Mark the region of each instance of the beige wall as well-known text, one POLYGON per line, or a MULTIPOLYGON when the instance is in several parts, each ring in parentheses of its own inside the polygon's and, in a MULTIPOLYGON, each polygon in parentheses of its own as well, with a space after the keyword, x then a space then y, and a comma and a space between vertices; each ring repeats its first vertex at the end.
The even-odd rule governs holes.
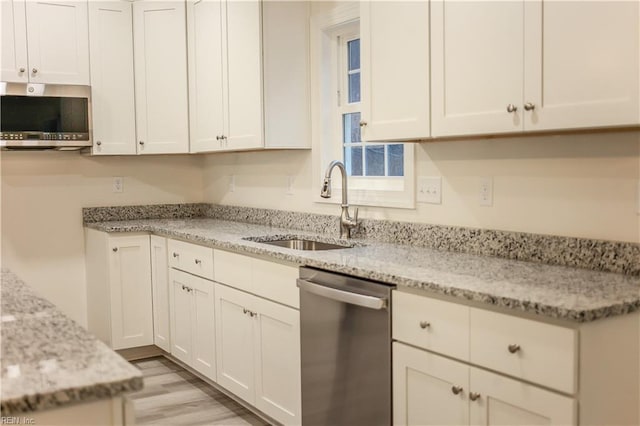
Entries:
POLYGON ((1 193, 2 244, 1 261, 3 267, 8 267, 72 318, 86 326, 86 293, 83 234, 81 208, 91 206, 192 202, 202 201, 202 158, 194 156, 105 157, 99 158, 83 156, 76 153, 46 152, 25 153, 21 152, 2 152, 0 160, 2 178, 1 193), (112 193, 112 176, 124 176, 124 193, 112 193))
MULTIPOLYGON (((373 208, 360 208, 360 214, 365 217, 506 230, 623 241, 640 242, 640 217, 638 213, 638 184, 640 177, 640 132, 613 132, 576 135, 521 137, 422 143, 416 145, 416 176, 442 176, 442 205, 418 204, 416 210, 373 208), (493 176, 494 196, 492 207, 479 207, 479 176, 493 176)), ((205 201, 224 204, 338 214, 339 206, 314 202, 320 189, 319 180, 312 177, 312 156, 310 151, 279 151, 207 155, 204 162, 205 201), (294 176, 294 195, 288 195, 286 189, 286 175, 294 176), (235 175, 235 191, 230 193, 228 184, 230 175, 235 175)))

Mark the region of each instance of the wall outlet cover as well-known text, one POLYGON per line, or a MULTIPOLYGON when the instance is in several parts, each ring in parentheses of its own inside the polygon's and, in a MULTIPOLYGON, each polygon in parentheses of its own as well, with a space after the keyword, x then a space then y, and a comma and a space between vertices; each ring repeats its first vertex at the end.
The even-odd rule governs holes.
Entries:
POLYGON ((123 177, 115 177, 113 178, 112 187, 112 192, 117 193, 122 193, 124 188, 123 187, 124 181, 123 177))
POLYGON ((493 177, 480 177, 479 182, 479 205, 488 207, 492 206, 493 202, 493 177))

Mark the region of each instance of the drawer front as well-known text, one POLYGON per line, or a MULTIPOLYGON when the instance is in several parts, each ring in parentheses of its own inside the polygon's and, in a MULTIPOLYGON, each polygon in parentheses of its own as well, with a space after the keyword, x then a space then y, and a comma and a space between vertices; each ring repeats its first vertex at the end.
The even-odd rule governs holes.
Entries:
POLYGON ((392 298, 392 334, 394 339, 449 356, 468 361, 469 357, 469 307, 426 297, 394 291, 392 298))
POLYGON ((577 331, 572 329, 473 308, 470 308, 470 362, 529 381, 572 394, 576 392, 577 364, 577 331))
POLYGON ((253 258, 253 283, 254 293, 261 296, 295 308, 299 308, 299 290, 296 283, 299 273, 298 267, 253 258))
POLYGON ((214 250, 214 280, 220 283, 249 292, 253 292, 252 277, 252 258, 234 253, 220 250, 214 250))
POLYGON ((168 255, 170 267, 185 271, 204 278, 213 279, 214 275, 213 249, 206 247, 180 241, 174 240, 168 240, 168 255))

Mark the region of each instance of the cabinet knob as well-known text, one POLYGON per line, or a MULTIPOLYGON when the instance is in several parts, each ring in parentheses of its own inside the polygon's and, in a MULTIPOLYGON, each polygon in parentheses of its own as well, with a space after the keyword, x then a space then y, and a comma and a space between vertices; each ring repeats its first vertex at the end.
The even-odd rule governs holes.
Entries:
POLYGON ((463 389, 461 386, 454 386, 456 385, 452 386, 451 390, 454 395, 457 395, 461 393, 463 389))
POLYGON ((178 258, 179 256, 179 254, 175 252, 173 252, 173 256, 174 258, 178 258))
POLYGON ((100 141, 96 141, 96 145, 99 146, 101 146, 102 142, 100 141))
POLYGON ((38 73, 38 69, 37 68, 33 68, 32 70, 32 74, 34 74, 34 75, 38 73))
POLYGON ((183 291, 184 290, 186 289, 186 286, 184 285, 181 286, 183 291))
POLYGON ((364 127, 367 126, 367 122, 363 121, 360 121, 359 125, 360 127, 364 127))
POLYGON ((19 73, 23 73, 27 70, 23 67, 20 67, 19 69, 19 73))
POLYGON ((140 140, 142 141, 139 141, 139 145, 143 146, 144 145, 144 141, 140 140))
POLYGON ((419 324, 422 329, 426 329, 426 328, 430 327, 430 323, 426 321, 421 321, 419 324))
POLYGON ((508 346, 508 351, 513 354, 521 350, 520 345, 515 344, 511 344, 509 345, 508 346))
POLYGON ((517 111, 517 106, 516 106, 513 104, 508 104, 506 109, 508 113, 513 113, 517 111))
POLYGON ((116 247, 112 248, 113 253, 114 252, 117 252, 119 250, 117 249, 119 248, 116 247))
POLYGON ((246 308, 243 308, 243 313, 246 314, 249 312, 246 308))
POLYGON ((526 104, 525 102, 524 109, 527 111, 531 111, 535 109, 535 104, 531 103, 532 102, 527 102, 526 104))
POLYGON ((197 259, 194 260, 196 265, 200 265, 201 264, 201 260, 197 259))
POLYGON ((216 137, 216 141, 217 139, 218 141, 222 138, 221 137, 217 135, 216 137))
POLYGON ((469 398, 471 401, 475 401, 479 399, 481 397, 480 393, 472 392, 469 393, 469 398))

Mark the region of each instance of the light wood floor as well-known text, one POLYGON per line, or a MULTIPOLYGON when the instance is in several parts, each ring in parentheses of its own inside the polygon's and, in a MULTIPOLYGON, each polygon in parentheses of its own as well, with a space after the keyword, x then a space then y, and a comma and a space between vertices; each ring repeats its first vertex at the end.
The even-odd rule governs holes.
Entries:
POLYGON ((130 395, 135 407, 137 425, 165 425, 169 426, 186 425, 269 425, 236 402, 179 366, 162 357, 132 362, 143 372, 144 382, 144 389, 130 395))

